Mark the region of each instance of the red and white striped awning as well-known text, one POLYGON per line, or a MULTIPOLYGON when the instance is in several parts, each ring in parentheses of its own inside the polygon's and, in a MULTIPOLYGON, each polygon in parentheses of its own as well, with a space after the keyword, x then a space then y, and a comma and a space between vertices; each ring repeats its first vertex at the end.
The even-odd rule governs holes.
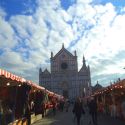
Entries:
POLYGON ((23 82, 21 83, 26 82, 26 79, 23 78, 13 74, 5 70, 1 69, 0 70, 0 76, 4 76, 5 78, 9 78, 13 80, 15 80, 19 82, 23 82))
POLYGON ((0 70, 0 76, 4 76, 5 78, 13 80, 18 82, 25 83, 26 83, 31 86, 39 90, 45 91, 47 93, 54 96, 55 97, 59 98, 63 98, 63 96, 57 94, 48 90, 41 86, 40 86, 33 82, 29 80, 27 80, 23 78, 13 74, 5 70, 1 69, 0 70))
POLYGON ((41 90, 45 90, 45 88, 36 84, 36 83, 31 82, 33 81, 27 80, 26 83, 36 88, 41 90))

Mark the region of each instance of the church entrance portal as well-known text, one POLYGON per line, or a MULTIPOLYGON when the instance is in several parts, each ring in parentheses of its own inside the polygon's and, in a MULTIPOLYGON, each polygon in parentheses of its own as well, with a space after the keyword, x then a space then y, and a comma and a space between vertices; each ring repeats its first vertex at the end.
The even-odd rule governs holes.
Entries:
POLYGON ((69 96, 68 86, 68 82, 67 81, 63 81, 61 84, 62 92, 62 96, 63 94, 64 98, 68 98, 69 96))

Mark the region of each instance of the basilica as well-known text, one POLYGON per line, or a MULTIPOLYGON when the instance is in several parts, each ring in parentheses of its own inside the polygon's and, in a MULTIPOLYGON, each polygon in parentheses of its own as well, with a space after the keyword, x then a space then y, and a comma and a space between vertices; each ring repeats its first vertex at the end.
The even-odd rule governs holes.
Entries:
POLYGON ((43 72, 41 67, 39 70, 39 85, 43 86, 44 87, 49 90, 62 95, 66 98, 73 99, 77 97, 83 97, 87 96, 91 94, 91 82, 90 71, 90 67, 88 66, 86 66, 86 62, 84 56, 83 57, 83 64, 80 70, 78 70, 77 54, 75 50, 74 54, 70 53, 64 46, 63 44, 62 47, 60 51, 56 54, 54 56, 52 51, 51 53, 50 64, 50 71, 47 70, 49 69, 45 69, 43 72))

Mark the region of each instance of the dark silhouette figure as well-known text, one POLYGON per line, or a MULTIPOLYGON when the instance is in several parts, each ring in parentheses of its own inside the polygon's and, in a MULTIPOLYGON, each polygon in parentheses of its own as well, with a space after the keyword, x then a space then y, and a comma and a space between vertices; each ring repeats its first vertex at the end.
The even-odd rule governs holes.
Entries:
POLYGON ((82 104, 81 100, 78 98, 75 103, 73 109, 73 113, 74 113, 77 120, 77 125, 80 125, 80 120, 83 112, 83 114, 85 114, 82 104))
POLYGON ((69 101, 66 101, 65 104, 66 112, 68 112, 70 104, 69 101))
POLYGON ((98 125, 97 122, 97 104, 95 99, 93 97, 89 103, 88 102, 89 112, 92 118, 92 121, 94 125, 98 125))
POLYGON ((42 118, 45 117, 45 109, 46 111, 45 106, 45 102, 42 102, 41 106, 41 110, 42 118))
POLYGON ((64 100, 61 100, 59 104, 59 108, 61 112, 62 111, 63 113, 64 105, 64 100))
POLYGON ((57 104, 55 99, 52 100, 53 110, 53 114, 55 117, 56 113, 57 104))
POLYGON ((28 100, 26 106, 25 111, 25 115, 24 116, 26 117, 27 121, 27 125, 31 125, 31 115, 30 106, 28 102, 28 100))

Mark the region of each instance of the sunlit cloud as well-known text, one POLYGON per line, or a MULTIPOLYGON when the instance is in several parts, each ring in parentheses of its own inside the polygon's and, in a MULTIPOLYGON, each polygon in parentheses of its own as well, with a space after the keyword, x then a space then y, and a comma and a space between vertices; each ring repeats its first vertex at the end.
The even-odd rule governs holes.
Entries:
POLYGON ((119 77, 124 78, 124 70, 123 70, 125 59, 124 53, 125 49, 125 43, 124 45, 125 37, 125 29, 124 25, 125 19, 125 8, 123 5, 118 12, 114 3, 108 2, 102 5, 100 0, 98 4, 90 0, 82 1, 84 0, 70 1, 67 7, 63 7, 65 3, 62 4, 59 0, 50 1, 52 0, 37 0, 35 5, 29 10, 30 3, 24 5, 25 7, 28 6, 26 11, 23 10, 19 13, 9 15, 9 12, 3 7, 0 7, 0 60, 1 58, 0 66, 5 69, 16 73, 21 76, 31 80, 38 83, 38 71, 41 66, 43 70, 47 67, 50 71, 50 62, 49 62, 51 51, 55 54, 61 49, 63 43, 68 50, 72 53, 76 50, 78 58, 78 69, 80 70, 82 63, 83 55, 85 56, 87 65, 89 65, 91 69, 92 85, 96 84, 97 79, 103 86, 109 85, 110 81, 115 79, 113 75, 119 77), (6 18, 8 14, 10 18, 6 18), (28 11, 32 12, 27 14, 28 11))

